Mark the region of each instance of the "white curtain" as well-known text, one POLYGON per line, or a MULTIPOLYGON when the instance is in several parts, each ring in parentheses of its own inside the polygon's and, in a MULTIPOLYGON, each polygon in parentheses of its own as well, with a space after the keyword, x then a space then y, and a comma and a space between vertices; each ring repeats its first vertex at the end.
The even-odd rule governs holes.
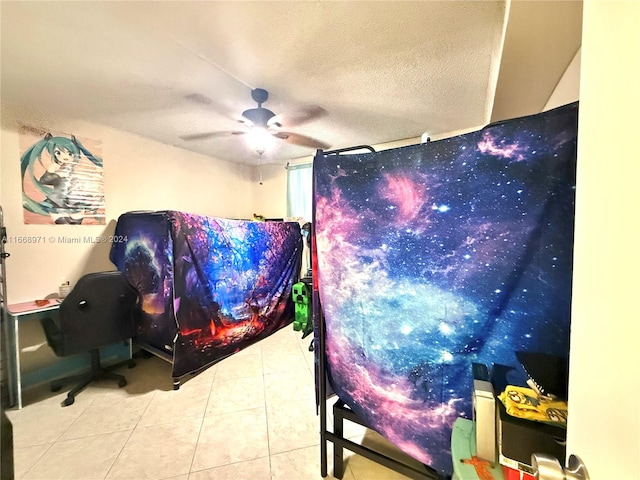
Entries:
POLYGON ((303 164, 305 165, 287 166, 287 217, 300 217, 309 222, 312 220, 312 164, 303 164))

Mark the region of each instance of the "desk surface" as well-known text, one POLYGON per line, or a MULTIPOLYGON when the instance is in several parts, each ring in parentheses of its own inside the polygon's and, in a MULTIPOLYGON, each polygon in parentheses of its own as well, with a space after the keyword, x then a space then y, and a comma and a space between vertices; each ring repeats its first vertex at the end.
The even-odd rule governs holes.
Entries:
POLYGON ((61 300, 57 298, 42 300, 48 303, 41 305, 37 305, 35 301, 11 304, 7 304, 7 311, 10 315, 14 315, 30 313, 36 313, 54 309, 59 308, 61 300))

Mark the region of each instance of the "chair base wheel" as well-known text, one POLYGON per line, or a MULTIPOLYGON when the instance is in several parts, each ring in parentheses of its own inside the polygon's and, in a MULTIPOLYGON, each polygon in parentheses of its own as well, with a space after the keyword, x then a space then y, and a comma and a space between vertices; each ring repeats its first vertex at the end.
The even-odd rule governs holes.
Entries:
POLYGON ((62 385, 56 384, 52 384, 50 388, 51 391, 53 392, 57 392, 61 390, 62 389, 62 385))
POLYGON ((63 402, 63 406, 69 406, 73 404, 75 400, 75 398, 73 397, 67 397, 63 402))
POLYGON ((127 381, 124 379, 120 379, 118 383, 118 387, 121 388, 127 385, 127 381))

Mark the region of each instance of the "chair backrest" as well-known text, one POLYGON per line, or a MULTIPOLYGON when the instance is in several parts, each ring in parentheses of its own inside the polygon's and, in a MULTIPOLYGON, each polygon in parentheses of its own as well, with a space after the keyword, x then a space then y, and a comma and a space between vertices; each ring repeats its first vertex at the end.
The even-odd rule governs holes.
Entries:
POLYGON ((138 300, 138 293, 126 280, 120 271, 111 271, 86 274, 80 278, 66 298, 62 301, 59 311, 59 328, 64 340, 64 355, 70 355, 84 352, 130 338, 134 336, 133 310, 138 300))

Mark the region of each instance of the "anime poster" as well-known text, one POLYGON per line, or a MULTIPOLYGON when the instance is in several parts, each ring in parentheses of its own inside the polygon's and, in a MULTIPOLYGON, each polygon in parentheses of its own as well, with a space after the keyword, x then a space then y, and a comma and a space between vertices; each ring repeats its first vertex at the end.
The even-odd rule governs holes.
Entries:
POLYGON ((20 160, 23 201, 24 224, 48 224, 105 225, 105 202, 103 172, 102 147, 101 142, 66 134, 48 132, 24 126, 20 130, 19 140, 21 156, 20 160))
POLYGON ((547 112, 491 125, 479 131, 434 142, 373 153, 345 155, 317 155, 314 161, 315 240, 318 288, 326 326, 327 371, 334 391, 370 426, 414 458, 441 471, 451 473, 450 439, 453 422, 460 416, 472 418, 472 362, 519 367, 516 352, 537 352, 566 358, 569 352, 578 106, 573 104, 547 112))

